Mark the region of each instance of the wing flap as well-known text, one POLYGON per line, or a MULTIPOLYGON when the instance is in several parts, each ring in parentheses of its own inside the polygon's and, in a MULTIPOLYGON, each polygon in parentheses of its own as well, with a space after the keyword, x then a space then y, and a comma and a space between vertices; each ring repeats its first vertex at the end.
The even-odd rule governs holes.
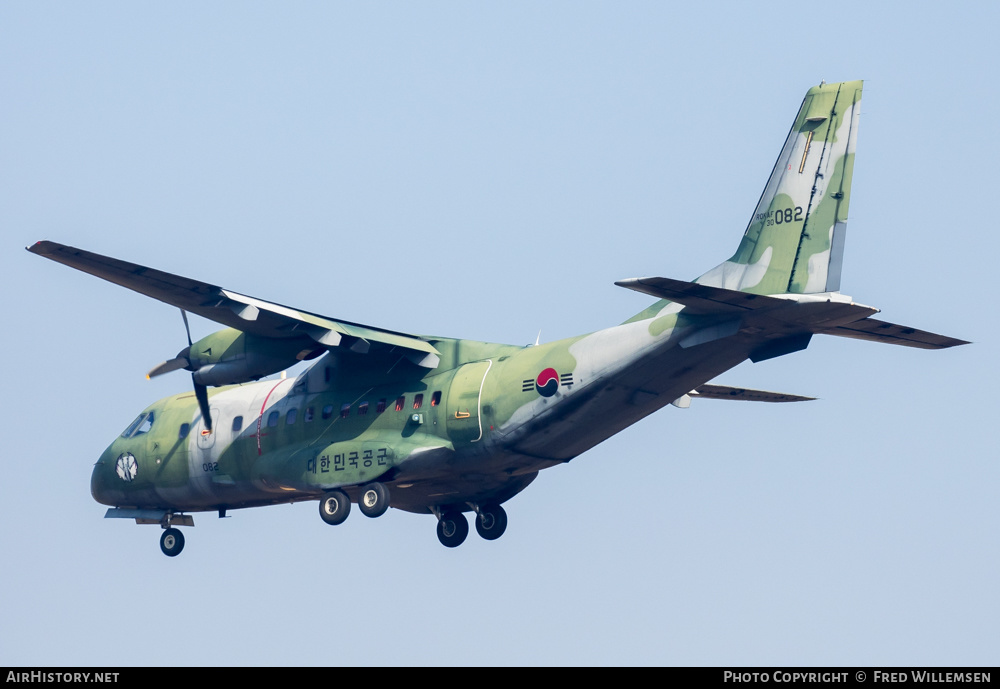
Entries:
POLYGON ((414 361, 436 365, 438 351, 430 343, 410 335, 330 318, 247 296, 214 285, 50 241, 40 241, 26 249, 31 252, 232 328, 263 337, 282 339, 307 335, 321 345, 330 348, 346 345, 354 351, 366 351, 371 342, 421 353, 414 361))

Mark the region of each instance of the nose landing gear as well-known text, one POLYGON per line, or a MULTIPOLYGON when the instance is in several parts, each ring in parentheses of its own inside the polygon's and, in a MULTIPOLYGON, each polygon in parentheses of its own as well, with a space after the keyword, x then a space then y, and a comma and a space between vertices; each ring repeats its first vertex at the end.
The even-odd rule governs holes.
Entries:
MULTIPOLYGON (((194 526, 194 521, 191 515, 177 513, 170 509, 152 508, 131 508, 113 507, 108 509, 104 518, 134 519, 137 525, 159 525, 164 530, 160 540, 160 549, 167 557, 176 557, 184 548, 185 540, 183 534, 175 526, 194 526)), ((224 510, 220 510, 220 516, 224 515, 224 510)))
POLYGON ((184 537, 180 530, 173 528, 166 528, 161 536, 160 543, 160 547, 162 552, 169 557, 175 557, 183 550, 185 542, 184 537))

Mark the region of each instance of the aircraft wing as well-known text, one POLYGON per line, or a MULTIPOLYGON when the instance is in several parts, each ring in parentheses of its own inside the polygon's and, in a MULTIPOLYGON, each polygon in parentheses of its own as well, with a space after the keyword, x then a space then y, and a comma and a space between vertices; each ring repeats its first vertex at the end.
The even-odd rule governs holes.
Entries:
POLYGON ((98 277, 216 322, 257 336, 280 339, 307 336, 326 348, 347 347, 356 352, 366 352, 372 343, 400 348, 409 352, 415 363, 430 368, 436 367, 439 362, 439 352, 429 343, 414 336, 335 319, 254 298, 213 285, 50 241, 41 241, 28 247, 28 251, 98 277))

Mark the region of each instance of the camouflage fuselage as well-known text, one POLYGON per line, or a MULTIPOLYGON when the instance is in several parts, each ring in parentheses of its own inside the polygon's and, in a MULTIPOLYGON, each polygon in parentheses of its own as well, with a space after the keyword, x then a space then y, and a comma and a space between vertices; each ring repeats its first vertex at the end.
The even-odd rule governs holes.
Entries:
POLYGON ((99 502, 113 506, 194 511, 244 507, 312 499, 338 486, 354 497, 352 487, 377 479, 389 486, 394 508, 426 513, 433 507, 468 508, 466 503, 503 502, 527 486, 540 470, 569 460, 745 358, 746 353, 705 345, 687 350, 678 344, 688 332, 705 329, 708 320, 675 315, 680 307, 671 304, 652 317, 586 335, 528 348, 458 340, 430 339, 443 355, 440 367, 419 377, 405 373, 374 387, 330 354, 297 377, 219 388, 210 397, 214 431, 207 433, 193 393, 164 398, 143 411, 154 416, 148 430, 114 440, 93 469, 92 493, 99 502), (131 454, 134 470, 121 468, 131 454))

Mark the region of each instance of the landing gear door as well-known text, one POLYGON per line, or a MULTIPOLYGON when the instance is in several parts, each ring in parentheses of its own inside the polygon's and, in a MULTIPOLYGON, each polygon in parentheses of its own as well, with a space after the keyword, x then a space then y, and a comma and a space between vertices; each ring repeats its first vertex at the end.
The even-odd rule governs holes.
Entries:
POLYGON ((464 364, 456 373, 452 381, 447 398, 447 431, 454 444, 479 442, 483 436, 481 411, 482 393, 485 378, 493 364, 491 360, 464 364))

